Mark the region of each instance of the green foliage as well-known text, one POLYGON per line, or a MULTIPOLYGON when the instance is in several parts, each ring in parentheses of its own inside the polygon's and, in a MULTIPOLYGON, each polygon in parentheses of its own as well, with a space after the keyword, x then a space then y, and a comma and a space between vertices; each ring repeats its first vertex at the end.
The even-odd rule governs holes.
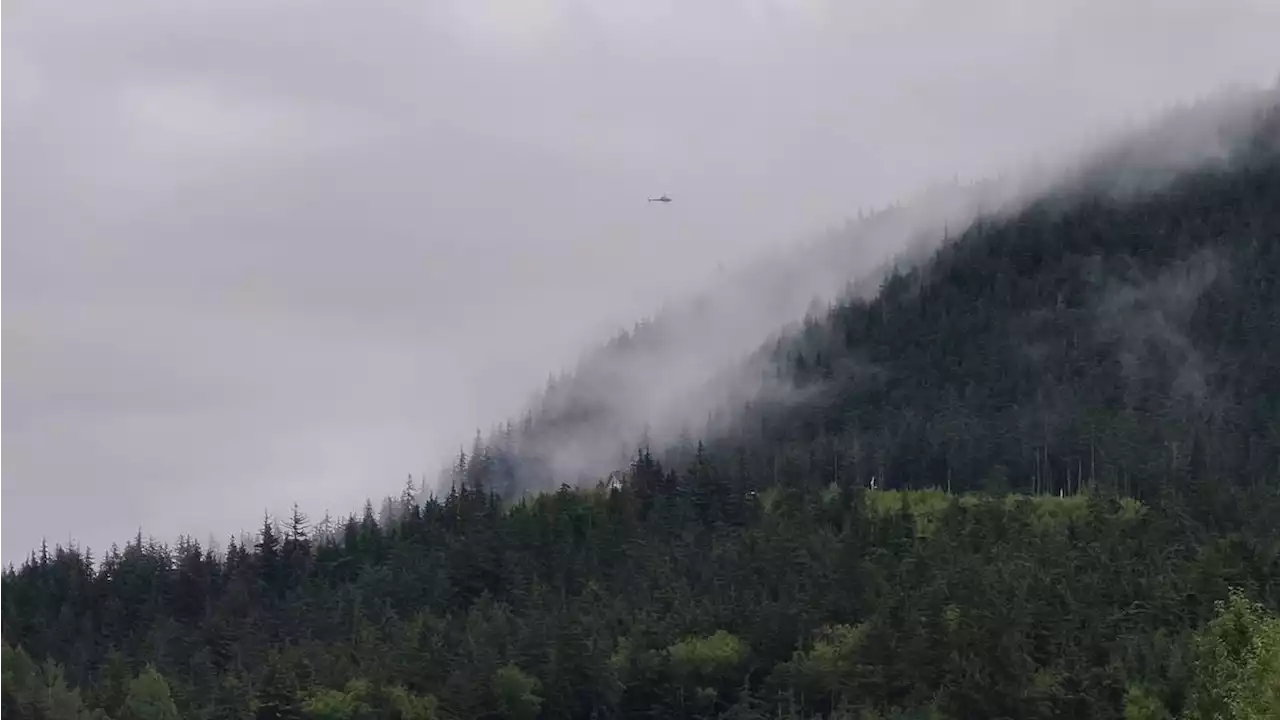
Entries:
POLYGON ((353 720, 370 716, 374 709, 365 701, 371 688, 367 680, 353 679, 342 690, 322 689, 316 691, 302 703, 302 710, 308 717, 317 720, 353 720))
POLYGON ((775 683, 782 687, 787 687, 818 697, 829 695, 833 708, 846 705, 865 671, 858 661, 859 652, 866 638, 866 626, 836 625, 822 628, 810 649, 796 651, 790 661, 780 664, 774 672, 775 683))
POLYGON ((1232 588, 1228 600, 1216 602, 1216 616, 1193 639, 1193 679, 1184 716, 1190 720, 1221 718, 1228 720, 1257 720, 1280 717, 1280 619, 1267 613, 1260 604, 1249 601, 1239 589, 1232 588))
POLYGON ((1139 684, 1131 684, 1126 692, 1124 700, 1124 720, 1171 720, 1171 715, 1161 700, 1148 688, 1139 684))
POLYGON ((21 647, 13 648, 6 643, 0 651, 4 656, 0 659, 0 671, 2 679, 3 713, 5 717, 21 717, 36 720, 86 720, 101 716, 87 711, 84 707, 78 690, 69 686, 62 666, 50 661, 38 666, 21 647))
POLYGON ((149 665, 130 683, 124 705, 123 720, 177 720, 181 717, 172 697, 168 681, 153 667, 149 665))
MULTIPOLYGON (((635 488, 627 485, 604 494, 566 492, 506 510, 463 487, 453 499, 415 507, 413 524, 352 530, 351 545, 318 547, 307 576, 279 603, 259 591, 257 554, 239 551, 184 564, 167 561, 161 548, 132 547, 91 575, 64 550, 62 564, 31 565, 4 578, 5 632, 66 668, 47 674, 15 650, 5 651, 5 707, 32 702, 20 687, 53 684, 57 698, 83 687, 98 706, 129 706, 129 712, 188 717, 390 717, 635 715, 657 709, 668 717, 768 714, 904 717, 933 712, 949 717, 1158 716, 1162 704, 1176 717, 1184 705, 1181 688, 1198 688, 1195 703, 1219 681, 1189 682, 1189 676, 1234 678, 1240 697, 1261 697, 1258 681, 1271 638, 1215 655, 1190 642, 1230 584, 1279 590, 1273 533, 1241 529, 1221 536, 1189 520, 1178 502, 1128 503, 1100 492, 1071 498, 947 496, 934 492, 856 491, 832 495, 825 486, 777 491, 778 511, 708 528, 692 514, 681 529, 663 511, 642 515, 635 488), (107 615, 80 635, 76 623, 57 625, 48 609, 81 602, 71 588, 95 588, 88 597, 125 607, 152 602, 152 609, 122 622, 107 615), (163 672, 180 691, 165 703, 164 679, 145 671, 113 702, 125 658, 153 651, 133 638, 157 636, 161 627, 171 634, 163 672), (191 571, 214 578, 205 597, 211 619, 178 624, 171 619, 191 571), (201 664, 182 648, 208 645, 218 650, 201 664)), ((1275 500, 1245 494, 1218 517, 1280 518, 1275 500)))
POLYGON ((704 637, 689 637, 670 646, 667 651, 673 670, 678 677, 686 679, 702 678, 707 679, 717 678, 739 669, 746 658, 748 651, 746 644, 739 638, 723 630, 718 630, 711 635, 704 637))
POLYGON ((377 692, 368 680, 357 678, 348 681, 342 689, 322 688, 311 691, 301 703, 301 708, 306 717, 318 720, 354 720, 366 718, 387 717, 397 720, 435 720, 438 716, 438 701, 431 695, 418 695, 399 684, 387 685, 377 692))
POLYGON ((540 689, 540 681, 522 671, 518 666, 508 664, 500 668, 495 672, 492 682, 492 692, 501 716, 513 720, 528 720, 537 717, 542 703, 542 698, 537 694, 540 689))
POLYGON ((434 720, 438 717, 439 703, 433 695, 416 695, 399 685, 394 685, 386 690, 388 704, 394 718, 398 720, 434 720))

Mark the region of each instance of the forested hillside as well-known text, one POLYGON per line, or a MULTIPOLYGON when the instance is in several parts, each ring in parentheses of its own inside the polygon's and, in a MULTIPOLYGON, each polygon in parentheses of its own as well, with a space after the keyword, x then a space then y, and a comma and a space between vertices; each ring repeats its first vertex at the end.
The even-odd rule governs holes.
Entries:
POLYGON ((215 550, 187 538, 170 547, 141 537, 99 557, 75 548, 43 549, 3 578, 3 710, 7 718, 566 718, 642 717, 807 718, 1264 718, 1280 716, 1280 369, 1280 117, 1274 105, 1215 162, 1138 193, 1115 194, 1100 180, 962 229, 926 263, 892 274, 873 298, 850 297, 766 348, 748 363, 782 390, 710 424, 717 431, 668 447, 640 448, 629 467, 594 486, 522 498, 502 497, 520 456, 483 443, 457 460, 450 493, 423 499, 409 489, 382 523, 371 507, 335 527, 313 527, 299 511, 282 524, 266 519, 256 539, 215 550))
MULTIPOLYGON (((1249 185, 1276 150, 1278 87, 1255 93, 1227 91, 1170 111, 1152 125, 1102 145, 1064 171, 1022 173, 967 185, 938 185, 909 202, 872 212, 785 258, 772 258, 732 284, 624 333, 551 384, 522 418, 468 448, 491 457, 490 485, 507 497, 595 479, 623 465, 638 444, 685 451, 662 459, 687 464, 693 438, 728 440, 752 450, 760 472, 799 461, 812 476, 808 455, 825 456, 826 469, 891 487, 929 485, 938 474, 951 477, 951 488, 1058 488, 1106 470, 1119 447, 1098 448, 1097 436, 1150 449, 1162 443, 1109 431, 1151 413, 1178 424, 1176 462, 1188 460, 1194 442, 1232 422, 1231 397, 1253 397, 1256 387, 1220 386, 1232 363, 1266 348, 1232 344, 1216 312, 1251 313, 1237 322, 1266 324, 1276 289, 1267 281, 1271 249, 1265 234, 1269 187, 1237 187, 1217 181, 1226 168, 1241 173, 1232 182, 1249 185), (838 301, 827 314, 810 312, 802 327, 789 327, 813 301, 838 301), (1212 425, 1193 430, 1183 421, 1192 410, 1212 425), (772 332, 763 349, 742 360, 772 332)), ((1255 450, 1253 461, 1276 467, 1255 450)))
POLYGON ((1122 717, 1154 717, 1133 707, 1187 708, 1203 719, 1227 696, 1254 705, 1258 719, 1273 709, 1280 622, 1246 598, 1263 598, 1274 613, 1278 574, 1274 532, 1207 531, 1170 505, 1149 506, 1096 494, 1069 499, 956 500, 936 493, 767 491, 756 500, 709 507, 699 500, 716 469, 691 467, 662 486, 660 471, 642 459, 636 471, 650 490, 565 491, 502 511, 494 499, 468 490, 414 509, 403 524, 384 529, 370 516, 349 525, 336 545, 313 546, 300 526, 278 537, 268 523, 256 545, 214 554, 189 541, 172 548, 137 542, 105 558, 97 574, 73 551, 50 552, 5 580, 4 599, 6 652, 3 664, 5 717, 85 718, 87 706, 115 718, 212 717, 458 717, 1122 717))
POLYGON ((496 462, 490 485, 506 497, 554 489, 560 482, 593 484, 601 475, 625 466, 639 444, 665 447, 683 436, 708 435, 707 415, 734 409, 771 391, 789 392, 793 386, 761 375, 761 360, 742 362, 768 338, 786 334, 808 310, 839 297, 874 298, 880 279, 890 267, 924 258, 948 236, 949 228, 963 228, 981 214, 1004 210, 1026 191, 1024 182, 1000 178, 967 184, 955 182, 934 185, 908 201, 871 211, 804 242, 758 259, 735 273, 721 275, 701 293, 669 303, 654 315, 585 355, 571 372, 554 377, 532 401, 521 418, 494 431, 465 450, 474 455, 483 448, 496 462))
POLYGON ((946 486, 954 491, 978 490, 1071 493, 1085 484, 1099 483, 1147 498, 1178 477, 1196 478, 1211 486, 1233 479, 1251 484, 1280 473, 1280 376, 1273 358, 1280 357, 1280 182, 1272 162, 1193 174, 1146 198, 1121 204, 1094 197, 1065 209, 1039 202, 1006 224, 978 223, 926 265, 892 276, 874 301, 845 303, 833 309, 774 352, 805 391, 803 402, 753 413, 733 440, 788 465, 801 464, 804 476, 832 478, 852 475, 854 483, 896 487, 946 486))

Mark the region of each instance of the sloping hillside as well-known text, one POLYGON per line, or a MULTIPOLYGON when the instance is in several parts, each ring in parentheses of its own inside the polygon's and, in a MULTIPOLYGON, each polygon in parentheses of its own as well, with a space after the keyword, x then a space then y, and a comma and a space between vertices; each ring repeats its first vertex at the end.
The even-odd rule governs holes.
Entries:
POLYGON ((791 459, 821 451, 824 472, 886 487, 946 485, 955 490, 1071 492, 1083 483, 1101 482, 1135 492, 1152 490, 1171 474, 1257 479, 1280 472, 1280 377, 1272 360, 1280 349, 1280 202, 1280 180, 1273 161, 1255 160, 1229 171, 1206 170, 1184 177, 1148 197, 1118 204, 1097 196, 1060 208, 1056 200, 1036 203, 1008 223, 975 225, 926 265, 890 277, 875 300, 840 304, 776 351, 805 393, 805 401, 755 415, 738 436, 791 459))
POLYGON ((845 296, 872 297, 887 267, 935 248, 951 227, 963 227, 984 211, 990 212, 1012 204, 1023 190, 1013 180, 932 187, 908 204, 885 208, 849 221, 797 247, 765 257, 733 273, 719 277, 701 293, 674 303, 583 357, 572 372, 560 374, 530 404, 520 420, 493 432, 466 452, 487 451, 498 466, 492 485, 506 495, 553 489, 561 483, 588 484, 625 465, 642 441, 658 446, 668 445, 683 435, 704 434, 708 415, 735 408, 772 388, 762 383, 759 368, 741 362, 767 338, 778 335, 816 304, 845 296))
POLYGON ((469 448, 491 472, 481 479, 503 494, 593 482, 623 465, 641 443, 671 462, 687 463, 693 437, 716 438, 755 458, 757 476, 800 463, 802 475, 892 487, 936 484, 965 489, 1064 491, 1093 479, 1133 486, 1132 474, 1185 466, 1196 452, 1206 452, 1204 472, 1238 474, 1277 467, 1270 450, 1233 448, 1223 434, 1265 435, 1274 412, 1243 401, 1267 390, 1264 358, 1271 336, 1229 337, 1228 311, 1245 327, 1264 327, 1273 320, 1274 208, 1270 159, 1276 154, 1275 104, 1280 90, 1260 93, 1227 93, 1171 112, 1155 126, 1105 146, 1067 172, 1032 174, 970 186, 938 188, 909 205, 878 212, 786 257, 775 258, 701 298, 620 336, 552 384, 520 422, 469 448), (816 300, 840 300, 828 313, 811 314, 800 328, 785 325, 816 300), (743 361, 771 333, 764 347, 743 361))
MULTIPOLYGON (((639 451, 616 483, 505 502, 492 489, 516 476, 530 456, 518 445, 608 420, 591 385, 499 444, 460 458, 451 492, 421 502, 407 491, 395 522, 379 523, 371 508, 334 528, 315 528, 298 512, 281 529, 268 518, 255 539, 216 551, 187 538, 172 547, 138 538, 97 558, 77 548, 46 548, 3 576, 3 713, 19 718, 1051 718, 1274 717, 1280 714, 1280 540, 1280 370, 1272 359, 1280 348, 1280 108, 1273 101, 1245 133, 1228 133, 1217 162, 1174 176, 1094 164, 1075 188, 968 228, 927 262, 892 274, 875 297, 845 300, 760 350, 734 376, 769 379, 771 391, 725 407, 704 437, 639 451)), ((628 358, 673 330, 654 324, 605 350, 628 358)))

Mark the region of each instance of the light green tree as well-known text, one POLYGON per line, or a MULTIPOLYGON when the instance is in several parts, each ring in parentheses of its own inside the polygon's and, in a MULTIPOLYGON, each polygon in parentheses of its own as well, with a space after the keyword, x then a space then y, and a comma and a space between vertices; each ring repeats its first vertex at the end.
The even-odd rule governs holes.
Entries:
POLYGON ((823 628, 815 640, 812 648, 806 651, 796 651, 791 660, 778 667, 777 676, 781 682, 804 692, 821 693, 830 696, 833 707, 840 705, 840 700, 849 692, 861 671, 857 656, 866 636, 866 628, 862 625, 845 625, 841 624, 823 628))
POLYGON ((690 686, 694 689, 691 698, 695 704, 707 710, 721 697, 717 686, 726 685, 738 679, 737 675, 747 659, 748 645, 736 636, 723 630, 719 630, 709 636, 687 638, 668 647, 667 652, 672 673, 680 683, 679 687, 681 703, 685 702, 685 689, 690 686))
POLYGON ((151 665, 147 665, 140 674, 131 681, 125 701, 123 714, 124 720, 179 720, 180 715, 171 695, 170 687, 164 677, 151 665))
POLYGON ((713 680, 737 670, 746 659, 747 645, 739 638, 723 630, 719 630, 707 637, 691 637, 671 645, 668 649, 672 669, 677 676, 683 679, 696 679, 713 680))
POLYGON ((39 718, 43 720, 105 720, 106 716, 101 710, 89 711, 84 706, 79 690, 71 687, 67 681, 62 666, 50 661, 40 665, 33 661, 22 648, 12 648, 6 644, 0 654, 0 664, 2 668, 0 682, 4 716, 39 718))
POLYGON ((1217 614, 1195 637, 1192 644, 1193 674, 1183 715, 1188 720, 1259 720, 1280 718, 1280 619, 1269 615, 1260 604, 1249 601, 1240 590, 1232 588, 1227 600, 1217 602, 1217 614))
POLYGON ((438 700, 432 695, 415 695, 402 686, 395 685, 386 689, 385 693, 389 706, 399 720, 435 720, 438 715, 438 700))
POLYGON ((311 694, 302 704, 302 709, 306 716, 315 720, 354 720, 372 712, 372 708, 365 701, 370 688, 367 680, 357 678, 349 681, 342 690, 323 688, 311 694))
POLYGON ((497 670, 492 681, 492 688, 500 713, 505 717, 514 720, 530 720, 538 715, 543 700, 537 693, 540 689, 540 682, 513 664, 509 664, 497 670))
POLYGON ((1124 701, 1124 720, 1170 720, 1171 714, 1158 696, 1147 687, 1139 684, 1131 684, 1127 689, 1124 701))

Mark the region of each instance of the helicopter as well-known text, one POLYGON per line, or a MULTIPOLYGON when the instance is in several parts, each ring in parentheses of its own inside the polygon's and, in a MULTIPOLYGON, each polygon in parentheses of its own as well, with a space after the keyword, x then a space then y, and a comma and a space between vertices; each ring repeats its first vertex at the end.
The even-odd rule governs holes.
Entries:
POLYGON ((647 202, 656 202, 669 203, 673 200, 665 194, 657 198, 649 198, 647 202))

